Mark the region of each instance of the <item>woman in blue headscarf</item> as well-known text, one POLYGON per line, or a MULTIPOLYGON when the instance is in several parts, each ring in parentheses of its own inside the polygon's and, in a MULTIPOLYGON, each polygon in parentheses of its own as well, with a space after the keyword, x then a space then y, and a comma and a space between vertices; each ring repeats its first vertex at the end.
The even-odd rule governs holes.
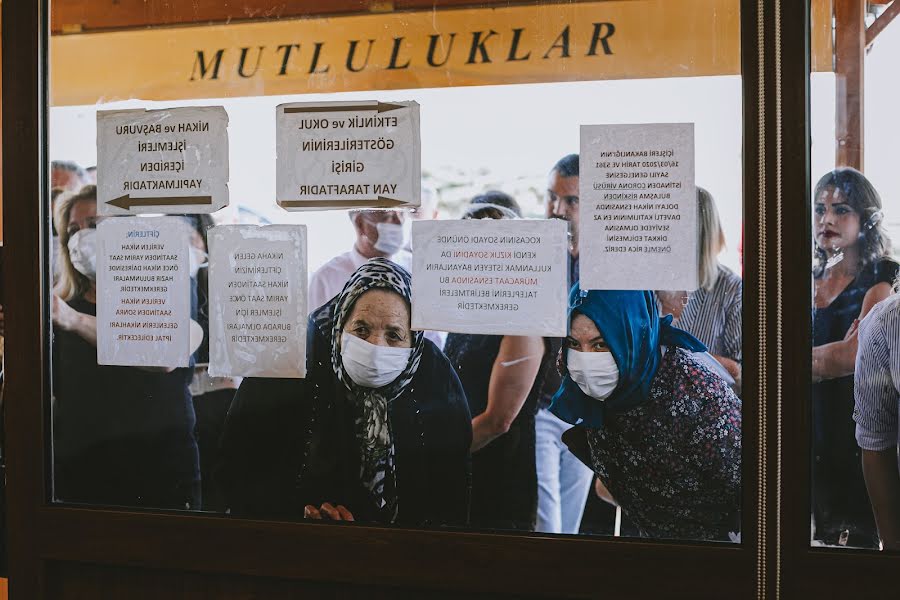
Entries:
POLYGON ((570 329, 560 363, 564 378, 550 409, 560 418, 576 426, 564 435, 565 443, 595 471, 599 479, 598 494, 619 506, 644 537, 726 540, 739 529, 741 433, 741 402, 724 381, 705 366, 701 353, 707 349, 692 335, 671 326, 672 317, 659 318, 653 293, 645 291, 581 291, 577 284, 571 291, 569 303, 570 329))

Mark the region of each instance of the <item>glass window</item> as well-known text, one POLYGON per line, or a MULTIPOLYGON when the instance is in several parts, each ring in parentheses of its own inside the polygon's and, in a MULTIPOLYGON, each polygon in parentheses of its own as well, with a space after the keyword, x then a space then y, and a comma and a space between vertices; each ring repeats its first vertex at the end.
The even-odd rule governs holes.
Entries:
POLYGON ((811 83, 812 113, 812 168, 814 255, 812 268, 813 300, 812 441, 812 545, 877 549, 881 544, 897 550, 900 533, 896 528, 900 505, 897 453, 898 359, 897 283, 898 265, 893 240, 900 240, 900 206, 897 199, 900 180, 891 156, 898 131, 891 114, 897 85, 893 64, 900 51, 900 27, 884 26, 897 8, 896 4, 860 3, 856 10, 849 8, 852 3, 835 3, 834 40, 835 73, 814 73, 811 83))
POLYGON ((742 91, 738 2, 639 0, 431 10, 55 35, 50 46, 53 233, 53 500, 66 503, 205 511, 251 517, 354 521, 389 525, 738 542, 740 538, 742 342, 742 91), (87 69, 99 55, 113 64, 87 69))

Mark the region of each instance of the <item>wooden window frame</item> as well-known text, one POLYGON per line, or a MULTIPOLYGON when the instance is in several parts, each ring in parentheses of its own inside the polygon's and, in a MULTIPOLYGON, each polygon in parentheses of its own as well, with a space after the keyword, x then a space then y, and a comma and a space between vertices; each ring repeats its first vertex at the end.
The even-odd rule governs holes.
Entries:
MULTIPOLYGON (((779 289, 775 272, 760 276, 760 269, 777 245, 777 239, 760 235, 784 225, 767 207, 778 192, 797 188, 799 180, 781 188, 776 169, 768 168, 781 149, 770 142, 775 126, 805 114, 796 103, 785 102, 780 113, 762 108, 776 106, 775 75, 779 68, 775 53, 760 50, 771 46, 781 18, 775 0, 740 0, 743 91, 745 246, 744 352, 743 484, 742 545, 700 544, 558 536, 464 533, 246 520, 213 516, 71 507, 48 503, 50 414, 48 276, 44 267, 49 253, 47 123, 48 0, 2 3, 3 173, 5 265, 2 284, 6 294, 6 385, 5 394, 11 595, 16 598, 53 598, 53 575, 66 571, 60 565, 91 564, 208 574, 231 574, 301 582, 371 584, 444 593, 471 592, 552 597, 658 597, 662 590, 667 598, 751 598, 775 592, 778 552, 776 427, 761 425, 777 422, 780 379, 761 375, 776 372, 780 355, 766 351, 781 332, 771 315, 779 314, 781 295, 756 293, 761 289, 779 289)), ((808 56, 808 24, 803 41, 808 56)), ((785 211, 802 211, 801 202, 785 211)), ((791 292, 785 299, 801 304, 791 292)))
POLYGON ((781 53, 781 146, 779 169, 782 174, 780 193, 783 197, 781 227, 783 246, 788 252, 781 274, 784 285, 782 311, 791 333, 782 337, 783 375, 781 422, 782 444, 780 471, 781 541, 779 551, 782 595, 786 598, 845 597, 896 597, 899 589, 897 575, 900 570, 900 555, 857 550, 811 547, 809 510, 811 498, 810 478, 812 337, 810 275, 812 256, 812 225, 810 127, 809 3, 782 0, 781 53))

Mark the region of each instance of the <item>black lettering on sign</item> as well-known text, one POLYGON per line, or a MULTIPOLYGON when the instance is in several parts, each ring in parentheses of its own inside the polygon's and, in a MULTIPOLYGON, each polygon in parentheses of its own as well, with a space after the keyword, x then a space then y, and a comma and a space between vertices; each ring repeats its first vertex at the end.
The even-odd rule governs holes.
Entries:
POLYGON ((359 72, 365 69, 368 63, 373 45, 375 40, 370 39, 368 49, 365 57, 365 61, 361 67, 355 68, 353 64, 355 52, 360 40, 350 40, 349 45, 346 66, 347 70, 353 72, 359 72))
POLYGON ((322 47, 325 44, 322 42, 316 42, 315 45, 312 59, 310 68, 308 74, 321 74, 328 73, 330 69, 330 65, 325 65, 321 70, 317 70, 317 67, 322 47))
POLYGON ((513 29, 513 40, 512 40, 508 57, 506 62, 521 61, 529 60, 531 53, 530 51, 523 56, 517 56, 518 48, 524 28, 513 29))
POLYGON ((472 44, 470 50, 469 57, 465 64, 476 64, 476 53, 480 53, 481 57, 481 63, 491 63, 485 44, 489 38, 497 34, 495 30, 490 30, 488 34, 482 39, 483 31, 472 32, 472 44))
POLYGON ((398 66, 397 62, 399 57, 400 49, 402 42, 405 38, 399 37, 394 39, 393 46, 389 64, 387 68, 388 70, 395 69, 407 69, 410 65, 410 60, 407 60, 405 64, 398 66))
POLYGON ((591 42, 590 48, 586 56, 595 56, 597 53, 597 44, 602 44, 605 56, 613 54, 609 44, 609 38, 615 33, 616 29, 612 23, 606 22, 599 23, 593 23, 594 27, 591 42), (600 34, 605 31, 605 35, 600 34))
POLYGON ((456 33, 451 33, 445 56, 443 61, 439 63, 435 62, 434 57, 438 42, 440 39, 442 47, 443 45, 442 35, 434 34, 429 36, 430 38, 427 60, 428 64, 432 67, 441 67, 445 65, 449 59, 456 33))
POLYGON ((279 72, 280 76, 286 75, 291 53, 294 48, 299 49, 301 44, 285 44, 277 46, 277 50, 284 50, 284 55, 283 53, 281 68, 279 72))
POLYGON ((250 48, 248 47, 241 48, 241 54, 238 69, 239 76, 246 78, 252 77, 258 70, 261 58, 265 46, 259 46, 257 55, 256 64, 252 72, 248 74, 244 72, 246 64, 247 55, 250 48))
POLYGON ((560 58, 569 58, 570 56, 569 46, 570 38, 570 27, 567 25, 555 40, 553 44, 547 51, 543 57, 545 59, 550 58, 550 54, 556 49, 560 49, 560 58))
POLYGON ((211 68, 212 74, 211 79, 218 79, 219 70, 224 52, 224 49, 218 49, 208 63, 205 60, 204 52, 201 50, 196 51, 195 63, 192 72, 191 81, 198 79, 197 74, 199 69, 199 79, 204 79, 211 68))

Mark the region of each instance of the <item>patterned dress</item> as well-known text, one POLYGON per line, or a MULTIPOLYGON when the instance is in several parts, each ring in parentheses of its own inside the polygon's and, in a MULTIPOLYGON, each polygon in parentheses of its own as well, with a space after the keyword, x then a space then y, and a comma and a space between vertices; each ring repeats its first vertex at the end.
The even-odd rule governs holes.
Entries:
POLYGON ((651 386, 649 401, 625 413, 609 414, 603 429, 588 429, 591 466, 643 537, 714 540, 729 540, 729 533, 739 531, 741 456, 741 402, 725 382, 692 357, 690 353, 680 348, 667 350, 651 386))

